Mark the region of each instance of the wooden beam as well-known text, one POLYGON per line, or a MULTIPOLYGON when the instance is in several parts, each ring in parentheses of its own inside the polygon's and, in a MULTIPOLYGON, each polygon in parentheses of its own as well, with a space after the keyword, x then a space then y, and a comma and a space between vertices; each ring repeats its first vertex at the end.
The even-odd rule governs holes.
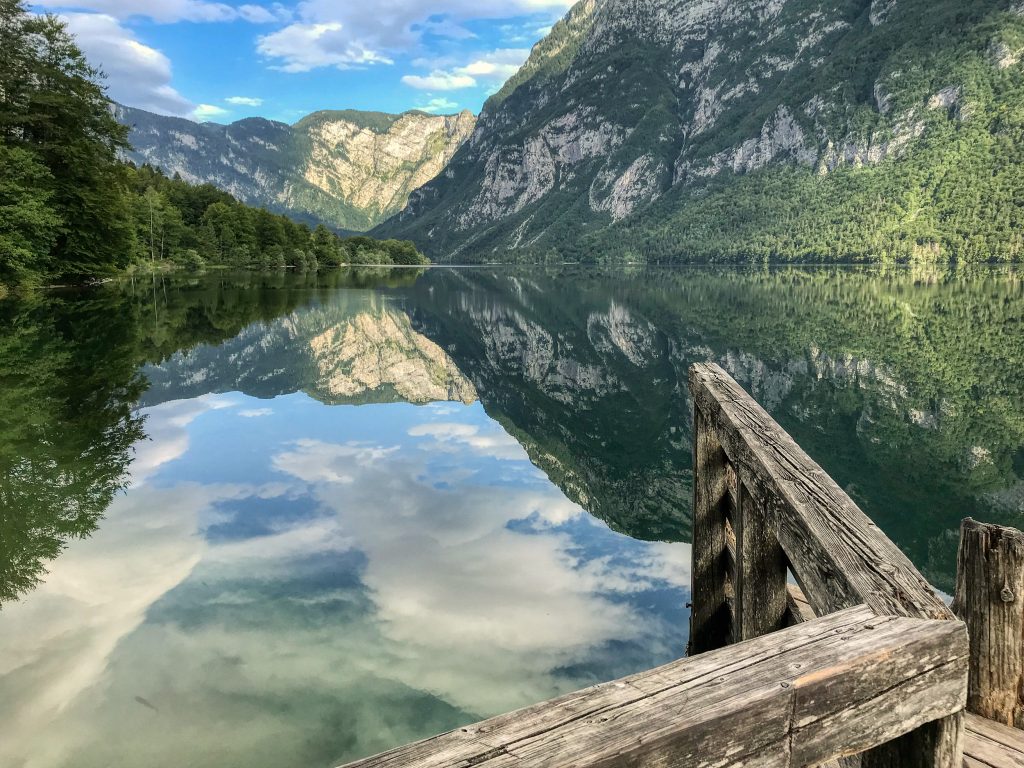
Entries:
POLYGON ((601 685, 351 764, 352 768, 530 768, 638 766, 658 765, 667 768, 811 766, 879 744, 963 708, 968 651, 966 634, 961 623, 877 616, 863 605, 743 643, 682 660, 643 673, 601 685))
POLYGON ((690 637, 687 652, 692 655, 720 648, 731 641, 731 613, 727 599, 728 583, 727 562, 726 509, 729 478, 726 456, 714 434, 708 429, 702 416, 695 413, 694 428, 694 484, 690 637))
POLYGON ((809 457, 777 423, 717 364, 697 364, 690 368, 690 387, 695 406, 695 417, 710 430, 732 463, 742 467, 743 481, 750 492, 764 503, 766 509, 778 515, 770 522, 811 605, 819 616, 864 602, 881 614, 952 620, 953 615, 900 549, 889 540, 822 468, 809 457))
MULTIPOLYGON (((814 612, 820 616, 863 602, 881 615, 951 620, 955 617, 899 548, 889 540, 822 468, 810 458, 780 426, 725 371, 715 364, 698 364, 690 367, 690 386, 696 421, 699 415, 704 429, 711 430, 732 464, 741 467, 743 484, 771 516, 765 523, 775 533, 814 612)), ((963 740, 962 712, 943 721, 923 724, 921 728, 861 757, 865 768, 960 766, 963 740)))
POLYGON ((736 540, 737 577, 735 587, 735 616, 734 637, 736 641, 748 640, 785 628, 787 612, 787 582, 788 564, 783 550, 768 523, 768 515, 762 504, 748 492, 743 482, 741 470, 738 486, 739 501, 733 524, 736 540))
POLYGON ((1024 533, 1015 529, 980 523, 968 518, 961 525, 956 589, 952 609, 967 625, 971 643, 970 676, 968 694, 968 710, 991 720, 1018 728, 1024 728, 1024 533))

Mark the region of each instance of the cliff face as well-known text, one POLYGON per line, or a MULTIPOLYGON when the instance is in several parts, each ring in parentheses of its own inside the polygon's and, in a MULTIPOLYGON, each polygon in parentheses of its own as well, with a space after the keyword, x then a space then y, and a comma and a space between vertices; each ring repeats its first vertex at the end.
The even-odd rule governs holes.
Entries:
POLYGON ((412 329, 408 316, 392 305, 356 294, 324 306, 297 311, 266 324, 254 324, 220 347, 203 345, 175 354, 161 364, 144 368, 151 385, 142 402, 148 405, 207 391, 229 391, 236 388, 256 397, 270 397, 299 390, 330 404, 355 404, 385 402, 408 402, 418 404, 440 401, 471 403, 477 399, 476 389, 438 345, 412 329))
POLYGON ((418 112, 391 115, 350 111, 316 112, 292 126, 258 118, 247 119, 225 126, 160 116, 127 107, 117 107, 117 119, 131 127, 129 158, 137 163, 150 163, 193 183, 211 183, 245 202, 343 229, 364 231, 404 207, 410 192, 440 173, 459 146, 471 133, 476 120, 468 111, 445 117, 418 112))
POLYGON ((970 211, 970 201, 926 179, 970 162, 990 199, 1009 207, 1008 220, 1018 211, 1008 183, 987 181, 1001 172, 1008 146, 1016 158, 1024 144, 1013 103, 1024 82, 1018 56, 1024 47, 1023 10, 1007 1, 893 0, 581 0, 533 51, 523 69, 485 105, 471 139, 457 152, 443 175, 414 193, 407 208, 380 228, 382 234, 413 238, 436 259, 508 260, 557 254, 583 258, 613 240, 628 258, 680 255, 684 247, 761 255, 767 234, 778 255, 807 255, 793 241, 794 223, 806 208, 819 220, 838 211, 858 230, 858 254, 870 248, 870 230, 889 224, 923 248, 962 250, 960 227, 982 232, 993 228, 993 212, 970 211), (787 172, 798 176, 759 204, 766 218, 744 229, 748 219, 727 209, 764 191, 763 179, 785 178, 787 172), (901 210, 930 202, 922 219, 901 210), (890 197, 884 206, 873 183, 890 197), (675 237, 676 248, 657 241, 675 237))

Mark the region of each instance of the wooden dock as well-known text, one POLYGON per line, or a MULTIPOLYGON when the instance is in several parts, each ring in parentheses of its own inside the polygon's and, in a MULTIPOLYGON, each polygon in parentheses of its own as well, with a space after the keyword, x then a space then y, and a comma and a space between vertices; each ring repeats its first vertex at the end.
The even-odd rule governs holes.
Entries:
POLYGON ((1024 533, 964 521, 954 614, 903 554, 772 418, 717 365, 695 365, 689 375, 694 407, 694 505, 691 630, 687 656, 664 666, 567 695, 350 764, 351 768, 515 768, 643 766, 666 768, 813 766, 905 768, 1024 767, 1024 533))

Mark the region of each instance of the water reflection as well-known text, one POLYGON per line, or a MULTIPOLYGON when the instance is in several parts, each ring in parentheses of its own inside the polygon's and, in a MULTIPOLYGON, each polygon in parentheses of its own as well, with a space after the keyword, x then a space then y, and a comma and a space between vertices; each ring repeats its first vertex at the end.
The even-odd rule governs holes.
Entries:
POLYGON ((5 735, 0 750, 4 765, 223 765, 227 754, 255 765, 328 765, 678 655, 688 570, 686 547, 639 543, 614 534, 568 500, 531 465, 522 449, 476 405, 335 407, 328 409, 302 393, 261 401, 234 393, 168 402, 145 410, 152 448, 142 451, 131 490, 114 502, 95 536, 71 546, 28 600, 6 607, 1 637, 5 652, 0 687, 5 735))
POLYGON ((404 401, 418 404, 451 400, 471 403, 478 397, 473 387, 441 348, 411 327, 409 317, 392 298, 371 291, 338 288, 298 312, 290 312, 275 319, 253 324, 225 342, 199 345, 170 357, 162 364, 147 366, 143 372, 150 385, 144 403, 238 389, 263 397, 303 390, 326 404, 404 401))
POLYGON ((532 458, 566 494, 616 528, 638 538, 684 540, 689 537, 691 410, 685 384, 689 364, 712 359, 730 371, 852 495, 939 588, 952 590, 958 522, 967 516, 1019 526, 1024 522, 1024 382, 1019 373, 1024 356, 1024 288, 1015 272, 938 270, 922 269, 637 270, 633 272, 469 270, 435 274, 409 289, 413 326, 441 345, 475 385, 488 412, 520 440, 532 458))
POLYGON ((1020 525, 1024 511, 1024 381, 1017 372, 1024 357, 1024 295, 1015 274, 829 270, 556 270, 474 269, 150 281, 0 304, 0 764, 13 766, 208 765, 327 766, 672 658, 684 648, 689 565, 690 409, 685 383, 690 362, 714 359, 730 370, 837 479, 940 588, 950 589, 957 523, 965 515, 1020 525))

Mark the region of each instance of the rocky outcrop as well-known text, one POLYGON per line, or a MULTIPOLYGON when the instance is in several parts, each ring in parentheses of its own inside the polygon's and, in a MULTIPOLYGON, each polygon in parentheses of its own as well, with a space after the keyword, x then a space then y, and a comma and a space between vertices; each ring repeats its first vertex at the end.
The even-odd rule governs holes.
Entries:
POLYGON ((365 231, 404 207, 411 192, 440 173, 463 141, 470 136, 476 121, 469 111, 442 117, 414 111, 396 115, 350 111, 317 112, 292 125, 256 118, 221 125, 160 116, 126 107, 117 107, 117 119, 130 127, 132 149, 126 156, 137 163, 149 163, 193 183, 211 183, 245 202, 343 229, 365 231))
POLYGON ((723 150, 704 161, 682 160, 678 166, 676 181, 685 181, 692 176, 703 177, 716 176, 726 170, 736 173, 745 173, 761 169, 777 159, 785 157, 804 164, 812 164, 818 159, 818 152, 810 143, 802 127, 785 106, 781 106, 763 125, 759 136, 748 139, 738 146, 723 150))
POLYGON ((419 112, 409 112, 395 117, 383 131, 335 113, 317 113, 297 124, 296 129, 308 138, 310 149, 302 167, 302 178, 316 189, 364 212, 376 223, 404 208, 411 192, 439 174, 463 141, 471 134, 476 118, 469 112, 437 117, 419 112))
MULTIPOLYGON (((549 257, 585 236, 598 241, 603 227, 630 226, 659 199, 696 200, 714 183, 788 164, 824 175, 843 167, 875 166, 905 155, 933 128, 970 118, 972 98, 955 65, 968 49, 952 51, 945 23, 953 16, 964 29, 981 29, 1006 9, 1002 0, 975 2, 966 17, 953 0, 925 5, 922 0, 884 0, 809 6, 796 0, 587 0, 577 3, 534 49, 525 65, 484 108, 471 138, 456 152, 445 172, 412 195, 406 209, 380 227, 376 234, 413 239, 435 259, 506 260, 549 257)), ((1015 67, 1020 55, 1005 42, 984 40, 969 55, 988 59, 993 70, 1015 67)), ((661 203, 647 221, 670 214, 671 206, 661 203)))
POLYGON ((469 405, 477 399, 475 389, 443 350, 433 342, 413 330, 406 315, 396 311, 362 313, 347 321, 329 328, 309 341, 309 347, 320 374, 314 387, 334 401, 364 395, 368 392, 392 389, 400 399, 418 404, 440 401, 460 401, 469 405))
POLYGON ((357 404, 373 402, 407 402, 419 404, 441 401, 475 402, 477 391, 442 348, 412 328, 408 316, 394 305, 362 298, 295 312, 267 324, 252 324, 235 338, 218 347, 200 345, 188 351, 178 352, 162 364, 148 367, 145 372, 151 386, 145 397, 152 403, 192 396, 202 392, 239 390, 261 398, 302 390, 322 401, 334 404, 357 404))

